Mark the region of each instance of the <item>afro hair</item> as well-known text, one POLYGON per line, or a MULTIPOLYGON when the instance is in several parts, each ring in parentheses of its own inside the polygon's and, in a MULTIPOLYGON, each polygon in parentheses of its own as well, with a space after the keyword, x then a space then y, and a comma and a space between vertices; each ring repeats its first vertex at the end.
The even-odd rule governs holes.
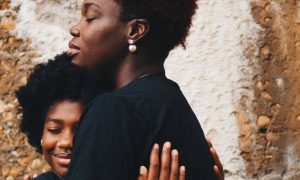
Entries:
POLYGON ((150 45, 154 53, 164 56, 167 56, 169 51, 175 47, 180 44, 185 48, 185 41, 192 23, 192 18, 196 11, 197 7, 197 0, 115 0, 121 7, 121 20, 128 21, 137 18, 142 18, 147 20, 150 24, 150 28, 149 33, 145 38, 150 41, 150 45))
POLYGON ((79 67, 71 63, 71 58, 66 55, 66 53, 64 53, 55 57, 54 60, 50 60, 46 63, 35 66, 27 81, 26 85, 22 86, 15 92, 20 106, 19 110, 22 115, 20 126, 21 131, 27 135, 30 144, 39 152, 41 152, 41 148, 40 141, 42 136, 44 125, 45 117, 50 107, 55 103, 64 100, 69 100, 73 102, 80 102, 85 106, 93 99, 99 95, 106 92, 108 88, 104 87, 104 83, 94 75, 79 67))

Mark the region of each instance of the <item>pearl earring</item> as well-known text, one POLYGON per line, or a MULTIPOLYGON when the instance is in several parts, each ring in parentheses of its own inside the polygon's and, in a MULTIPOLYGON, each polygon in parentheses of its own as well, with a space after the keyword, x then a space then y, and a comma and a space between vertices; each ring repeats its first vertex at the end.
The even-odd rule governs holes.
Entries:
POLYGON ((133 53, 137 51, 137 47, 138 46, 134 45, 134 41, 133 40, 129 40, 128 44, 129 43, 130 44, 129 47, 129 51, 133 53))
POLYGON ((41 147, 43 145, 43 141, 41 139, 41 147))

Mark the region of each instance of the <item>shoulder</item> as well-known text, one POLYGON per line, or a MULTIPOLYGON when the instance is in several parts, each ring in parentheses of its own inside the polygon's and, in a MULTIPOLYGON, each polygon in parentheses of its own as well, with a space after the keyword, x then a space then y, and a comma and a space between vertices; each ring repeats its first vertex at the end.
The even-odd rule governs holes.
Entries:
POLYGON ((33 179, 36 180, 60 180, 60 179, 54 172, 50 171, 45 173, 44 173, 33 179))
POLYGON ((120 106, 124 108, 128 107, 129 109, 130 105, 118 92, 114 91, 113 92, 107 93, 99 96, 92 101, 87 108, 87 111, 97 110, 99 113, 103 111, 103 112, 107 112, 107 110, 110 110, 115 109, 120 106))
POLYGON ((116 92, 112 92, 100 96, 95 99, 87 108, 82 116, 82 121, 84 122, 88 122, 90 121, 96 124, 102 123, 101 124, 103 125, 109 122, 110 123, 120 123, 120 121, 123 121, 128 119, 129 118, 133 120, 134 119, 140 119, 142 118, 136 108, 125 98, 118 93, 116 92))
POLYGON ((143 92, 150 91, 148 92, 153 92, 153 90, 158 89, 162 90, 164 89, 173 90, 179 89, 179 86, 173 81, 169 79, 164 75, 151 75, 141 78, 139 78, 132 83, 125 87, 121 89, 120 88, 120 93, 132 92, 133 89, 135 89, 134 93, 135 92, 138 90, 143 92))

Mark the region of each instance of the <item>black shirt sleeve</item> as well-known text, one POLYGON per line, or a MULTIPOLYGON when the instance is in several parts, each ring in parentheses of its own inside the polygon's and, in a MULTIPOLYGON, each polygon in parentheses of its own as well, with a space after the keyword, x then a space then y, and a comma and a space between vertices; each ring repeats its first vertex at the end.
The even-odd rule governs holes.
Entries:
POLYGON ((146 127, 141 117, 126 101, 121 98, 111 94, 107 94, 97 98, 89 107, 82 117, 78 130, 75 135, 74 140, 74 144, 73 155, 68 174, 66 179, 73 180, 89 180, 94 179, 109 180, 132 179, 136 179, 140 164, 136 161, 139 149, 142 149, 144 139, 143 134, 146 127))

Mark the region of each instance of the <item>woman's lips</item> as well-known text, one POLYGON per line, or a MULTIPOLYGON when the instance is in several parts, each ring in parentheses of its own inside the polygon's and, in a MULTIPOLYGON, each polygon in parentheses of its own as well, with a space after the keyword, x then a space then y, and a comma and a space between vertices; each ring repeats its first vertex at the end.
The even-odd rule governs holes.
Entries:
POLYGON ((72 48, 68 48, 67 53, 68 56, 72 57, 78 54, 80 51, 79 49, 72 48))

